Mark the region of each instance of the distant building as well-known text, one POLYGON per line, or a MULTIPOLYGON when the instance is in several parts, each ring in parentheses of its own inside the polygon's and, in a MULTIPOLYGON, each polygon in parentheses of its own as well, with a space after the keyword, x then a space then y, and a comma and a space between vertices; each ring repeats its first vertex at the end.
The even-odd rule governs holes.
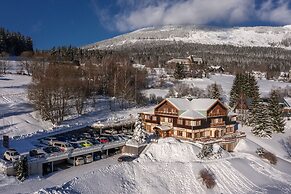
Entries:
POLYGON ((289 97, 284 97, 282 102, 281 104, 283 108, 283 110, 284 116, 289 117, 291 117, 291 98, 289 97))
POLYGON ((224 73, 224 68, 221 66, 212 66, 214 65, 208 67, 208 71, 211 73, 224 73))
POLYGON ((215 142, 219 143, 227 150, 232 151, 237 142, 240 137, 244 137, 244 135, 237 132, 236 114, 229 111, 225 105, 218 100, 205 98, 206 99, 195 99, 191 100, 179 98, 168 98, 164 100, 154 108, 153 112, 145 112, 141 113, 145 129, 149 132, 153 132, 162 137, 174 137, 178 139, 182 139, 202 142, 207 144, 208 143, 215 142))
POLYGON ((199 65, 199 66, 203 64, 203 62, 202 58, 196 58, 192 55, 186 58, 174 58, 166 62, 167 67, 171 69, 175 69, 176 65, 179 64, 183 65, 186 78, 187 77, 202 77, 202 75, 204 72, 204 67, 199 67, 198 69, 197 65, 199 65))
POLYGON ((267 77, 267 73, 266 72, 256 71, 252 71, 251 75, 252 74, 256 79, 266 79, 267 77))

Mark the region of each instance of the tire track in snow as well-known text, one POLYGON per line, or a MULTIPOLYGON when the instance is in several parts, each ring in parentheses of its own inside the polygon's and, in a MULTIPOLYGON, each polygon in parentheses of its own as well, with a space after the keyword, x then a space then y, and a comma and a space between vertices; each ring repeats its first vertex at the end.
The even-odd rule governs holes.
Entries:
POLYGON ((286 189, 291 193, 291 176, 274 168, 274 167, 269 164, 259 160, 253 156, 249 155, 247 155, 246 158, 252 162, 249 164, 255 171, 268 177, 281 183, 283 183, 287 185, 289 185, 289 187, 282 187, 282 192, 285 188, 286 189))
POLYGON ((217 179, 217 185, 222 188, 222 190, 227 192, 228 193, 254 193, 252 192, 263 193, 263 189, 257 186, 253 183, 237 170, 233 167, 231 166, 230 162, 226 161, 223 161, 219 163, 212 163, 205 166, 209 168, 212 172, 213 172, 217 179), (228 185, 226 184, 231 184, 232 186, 228 185))

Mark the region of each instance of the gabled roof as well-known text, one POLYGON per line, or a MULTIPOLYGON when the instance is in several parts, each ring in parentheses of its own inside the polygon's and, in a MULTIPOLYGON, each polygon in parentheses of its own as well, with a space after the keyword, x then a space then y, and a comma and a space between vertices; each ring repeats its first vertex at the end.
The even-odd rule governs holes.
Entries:
POLYGON ((166 100, 170 102, 172 104, 178 109, 183 111, 190 110, 202 111, 206 111, 217 102, 217 100, 208 98, 192 99, 191 101, 187 99, 181 98, 167 98, 166 100))
POLYGON ((194 110, 186 110, 186 111, 182 113, 179 117, 194 119, 197 119, 206 118, 205 116, 198 112, 194 110))

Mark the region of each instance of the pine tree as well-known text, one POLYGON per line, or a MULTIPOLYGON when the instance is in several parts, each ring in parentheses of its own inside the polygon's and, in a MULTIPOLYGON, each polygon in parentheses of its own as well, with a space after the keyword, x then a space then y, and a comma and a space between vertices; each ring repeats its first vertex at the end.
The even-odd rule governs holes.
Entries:
POLYGON ((257 82, 254 76, 248 73, 249 74, 237 74, 234 80, 232 88, 230 94, 230 102, 229 104, 232 108, 240 99, 241 95, 244 95, 246 99, 250 98, 253 99, 257 97, 259 97, 259 88, 257 84, 257 82))
POLYGON ((209 98, 216 99, 220 99, 221 97, 221 93, 222 89, 220 85, 216 84, 216 82, 213 84, 209 85, 207 91, 208 89, 208 94, 209 98))
POLYGON ((276 90, 272 90, 271 92, 269 106, 268 104, 269 113, 271 121, 271 127, 274 132, 279 132, 283 133, 284 131, 285 123, 284 118, 282 114, 283 112, 281 106, 280 108, 279 100, 279 96, 277 91, 276 90))
POLYGON ((179 63, 177 63, 176 66, 174 74, 175 79, 181 79, 185 78, 185 75, 184 68, 183 64, 179 63))
POLYGON ((17 162, 16 160, 15 165, 14 167, 16 172, 16 178, 21 181, 24 181, 28 176, 28 166, 27 157, 22 157, 24 158, 20 158, 17 162))
POLYGON ((269 112, 266 106, 267 105, 262 104, 258 98, 255 98, 252 105, 252 110, 250 119, 249 123, 250 121, 251 126, 253 126, 252 133, 257 136, 262 137, 271 137, 272 133, 270 121, 269 116, 269 112))
POLYGON ((248 74, 247 79, 248 79, 247 84, 247 90, 246 92, 248 97, 253 98, 259 97, 260 96, 259 91, 259 87, 256 80, 254 76, 250 74, 248 74))
POLYGON ((139 116, 138 120, 135 123, 135 127, 133 136, 132 140, 133 139, 138 143, 140 144, 145 143, 146 139, 146 135, 145 130, 143 126, 141 117, 139 116))
POLYGON ((241 74, 237 74, 233 82, 233 83, 230 93, 230 100, 229 105, 232 107, 236 104, 239 98, 241 91, 241 74))

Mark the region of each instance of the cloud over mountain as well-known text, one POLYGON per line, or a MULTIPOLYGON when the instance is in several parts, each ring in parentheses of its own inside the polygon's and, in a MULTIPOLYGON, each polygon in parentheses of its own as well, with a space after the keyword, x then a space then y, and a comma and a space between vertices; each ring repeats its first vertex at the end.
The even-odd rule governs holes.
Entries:
POLYGON ((122 0, 118 0, 116 4, 117 8, 111 17, 113 22, 105 23, 120 31, 126 31, 150 26, 154 26, 174 24, 200 24, 234 25, 238 25, 245 22, 259 21, 262 22, 270 22, 274 24, 291 24, 291 15, 290 0, 276 0, 278 1, 270 0, 152 0, 138 1, 132 0, 126 1, 122 0))

